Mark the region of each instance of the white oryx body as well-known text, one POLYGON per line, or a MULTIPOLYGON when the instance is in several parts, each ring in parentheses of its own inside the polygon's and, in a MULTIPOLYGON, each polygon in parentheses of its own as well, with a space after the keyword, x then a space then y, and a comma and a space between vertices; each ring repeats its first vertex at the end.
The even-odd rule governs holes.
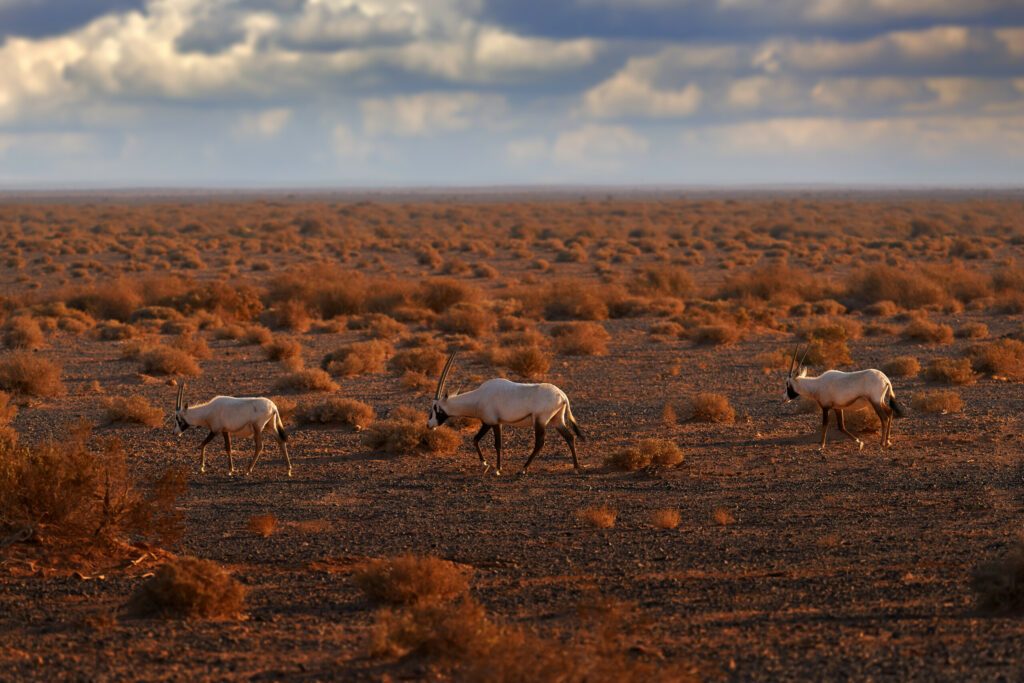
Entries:
POLYGON ((824 450, 827 434, 829 409, 836 413, 838 429, 854 440, 861 449, 864 443, 845 429, 843 410, 862 402, 868 402, 878 415, 881 425, 882 448, 891 446, 891 427, 894 416, 903 417, 903 410, 897 403, 891 381, 884 373, 876 369, 870 369, 852 372, 829 370, 816 377, 809 377, 801 362, 794 373, 795 352, 787 380, 786 401, 802 396, 813 400, 822 410, 822 435, 820 448, 824 450))
POLYGON ((292 476, 292 468, 286 444, 287 438, 278 408, 272 400, 262 397, 241 397, 217 396, 203 403, 192 406, 183 403, 184 382, 179 388, 175 416, 175 434, 179 436, 190 427, 200 427, 208 429, 210 433, 201 445, 201 472, 205 472, 206 466, 205 450, 208 444, 218 434, 223 436, 229 460, 229 473, 234 474, 233 457, 231 447, 231 436, 254 436, 255 450, 253 460, 245 474, 250 474, 263 450, 262 435, 268 428, 272 436, 276 439, 288 465, 288 475, 292 476))
POLYGON ((494 429, 497 458, 496 474, 501 475, 501 426, 533 426, 535 431, 535 446, 521 473, 525 472, 544 444, 546 428, 553 422, 569 446, 575 469, 580 470, 575 445, 576 436, 583 438, 571 410, 569 399, 561 389, 549 383, 517 383, 501 378, 488 380, 472 391, 451 396, 443 391, 454 356, 454 352, 449 358, 442 373, 428 419, 428 427, 432 429, 441 425, 450 417, 463 417, 481 420, 482 425, 474 439, 474 445, 486 472, 489 468, 478 443, 489 430, 494 429))

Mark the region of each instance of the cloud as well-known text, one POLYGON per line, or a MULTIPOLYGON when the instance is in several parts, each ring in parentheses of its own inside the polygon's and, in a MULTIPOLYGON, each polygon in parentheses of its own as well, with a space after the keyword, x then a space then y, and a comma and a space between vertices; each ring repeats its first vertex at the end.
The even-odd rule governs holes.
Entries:
POLYGON ((245 114, 241 119, 237 130, 240 135, 248 137, 274 138, 283 130, 290 120, 292 115, 292 109, 282 107, 269 109, 256 113, 245 114))
POLYGON ((464 130, 472 126, 485 124, 505 112, 506 104, 504 97, 465 92, 461 93, 438 92, 387 98, 369 98, 361 102, 364 132, 372 136, 391 134, 401 136, 420 136, 464 130))
POLYGON ((587 92, 584 96, 584 109, 590 115, 602 118, 609 118, 635 116, 666 117, 682 117, 693 113, 699 105, 702 97, 700 86, 690 83, 679 89, 657 89, 649 79, 631 72, 628 68, 587 92))
POLYGON ((373 151, 371 143, 355 135, 349 126, 338 123, 332 130, 331 137, 332 149, 337 157, 348 160, 366 160, 373 151))
POLYGON ((579 128, 564 132, 558 135, 552 148, 552 158, 559 163, 600 168, 613 168, 630 159, 642 155, 649 150, 649 141, 629 127, 620 125, 604 125, 588 124, 579 128))

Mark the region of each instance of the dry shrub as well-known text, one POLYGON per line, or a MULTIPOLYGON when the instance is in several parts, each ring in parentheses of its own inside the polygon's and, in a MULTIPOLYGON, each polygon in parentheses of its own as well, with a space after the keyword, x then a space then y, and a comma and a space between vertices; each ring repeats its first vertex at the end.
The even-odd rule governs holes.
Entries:
POLYGON ((629 289, 634 293, 650 296, 670 296, 680 298, 685 298, 691 295, 695 289, 694 281, 692 277, 683 267, 675 265, 648 266, 635 274, 629 285, 629 289))
POLYGON ((83 311, 100 320, 114 319, 123 322, 127 322, 133 313, 143 302, 137 286, 133 283, 123 280, 118 280, 78 290, 66 298, 66 303, 69 307, 83 311))
POLYGON ((151 577, 141 584, 131 596, 126 606, 128 613, 135 617, 162 616, 208 619, 237 617, 245 608, 246 588, 231 576, 229 572, 213 561, 189 557, 180 557, 161 565, 151 577))
POLYGON ((109 320, 98 324, 94 329, 94 333, 97 339, 104 341, 117 341, 135 338, 139 335, 139 330, 135 326, 114 320, 109 320))
POLYGON ((248 526, 249 530, 265 538, 272 536, 278 529, 278 519, 272 514, 261 514, 251 516, 248 521, 248 526))
POLYGON ((438 329, 453 334, 463 334, 476 338, 483 336, 493 331, 496 325, 496 317, 492 312, 476 304, 468 303, 459 303, 452 306, 439 316, 436 322, 438 329))
POLYGON ((593 322, 573 322, 554 325, 550 331, 556 351, 561 354, 576 356, 607 355, 607 346, 610 336, 601 324, 593 322))
POLYGON ((735 518, 731 511, 725 508, 718 508, 713 511, 712 518, 714 522, 721 526, 727 526, 735 523, 735 518))
POLYGON ((315 368, 299 368, 278 378, 274 385, 275 389, 282 391, 290 390, 295 391, 313 391, 334 392, 339 390, 339 386, 326 371, 315 368))
POLYGON ((262 346, 268 359, 274 361, 280 361, 292 359, 301 358, 302 354, 302 345, 298 340, 290 338, 279 337, 262 346))
POLYGON ((61 380, 61 368, 51 360, 28 351, 13 351, 0 356, 0 390, 28 396, 41 397, 54 397, 65 394, 65 388, 61 380))
POLYGON ((450 278, 435 278, 421 283, 416 297, 423 305, 437 313, 441 313, 458 304, 465 303, 473 303, 479 301, 482 297, 480 290, 474 285, 450 278))
POLYGON ((890 377, 914 377, 920 372, 921 368, 919 361, 914 356, 898 356, 888 361, 882 365, 882 369, 885 374, 890 377))
POLYGON ((901 335, 904 339, 932 344, 948 344, 952 342, 954 337, 953 330, 950 326, 939 323, 934 323, 924 318, 911 321, 902 331, 901 335))
POLYGON ((728 398, 722 395, 708 392, 702 392, 691 397, 688 402, 688 411, 689 419, 698 422, 732 424, 735 420, 735 412, 729 402, 728 398))
POLYGON ((776 264, 730 276, 717 292, 717 298, 747 300, 760 300, 782 305, 790 305, 806 301, 814 301, 829 298, 831 294, 826 283, 806 271, 794 269, 784 264, 776 264))
POLYGON ((861 328, 855 324, 852 326, 839 321, 844 319, 837 319, 828 323, 820 324, 803 331, 803 335, 809 341, 805 362, 810 365, 829 369, 846 365, 853 362, 847 342, 852 333, 859 336, 861 328))
POLYGON ((456 598, 468 594, 471 569, 436 557, 407 554, 394 557, 373 560, 359 567, 354 574, 354 581, 370 601, 377 604, 400 605, 420 604, 456 598))
POLYGON ((661 467, 673 467, 682 463, 684 458, 682 450, 672 441, 651 438, 642 440, 635 446, 624 449, 614 454, 607 459, 606 464, 613 468, 625 471, 633 471, 652 466, 661 467))
POLYGON ((520 297, 524 303, 532 299, 532 304, 528 305, 533 314, 537 308, 546 320, 603 320, 609 317, 609 298, 613 298, 617 294, 607 285, 574 280, 562 280, 551 283, 544 288, 522 293, 520 297))
POLYGON ((543 349, 535 345, 522 345, 504 349, 499 349, 493 355, 493 362, 498 365, 507 368, 524 379, 539 379, 544 377, 550 367, 550 359, 543 349))
POLYGON ((369 654, 376 657, 417 655, 437 658, 446 662, 459 661, 471 656, 479 650, 487 648, 500 637, 500 630, 489 619, 484 608, 468 596, 450 603, 427 602, 413 605, 410 609, 384 609, 379 612, 370 632, 369 654))
POLYGON ((246 334, 246 330, 242 325, 236 324, 230 324, 216 328, 213 332, 214 338, 218 340, 231 341, 241 340, 246 334))
POLYGON ((651 523, 655 528, 670 530, 675 529, 679 526, 681 519, 681 515, 679 511, 675 509, 661 509, 654 511, 651 515, 651 523))
POLYGON ((290 299, 281 302, 265 312, 260 321, 268 324, 271 328, 288 330, 297 333, 302 333, 308 331, 312 323, 310 312, 303 302, 294 299, 290 299))
POLYGON ((983 339, 989 336, 989 329, 986 324, 979 322, 969 322, 960 326, 955 332, 955 337, 963 339, 983 339))
POLYGON ((183 375, 194 376, 199 375, 201 371, 195 360, 186 352, 176 348, 160 345, 150 347, 139 354, 143 371, 148 374, 173 375, 183 375))
POLYGON ((890 317, 899 313, 900 309, 893 301, 885 300, 881 300, 862 308, 864 314, 871 316, 882 317, 890 317))
POLYGON ((884 301, 891 302, 904 308, 912 309, 945 303, 948 297, 943 288, 918 270, 878 264, 866 267, 852 273, 846 284, 846 295, 861 307, 884 301))
POLYGON ((268 328, 258 325, 254 325, 246 328, 244 335, 240 338, 243 344, 252 345, 258 345, 262 346, 270 343, 273 338, 272 332, 268 328))
POLYGON ((119 397, 109 398, 104 401, 104 411, 103 420, 104 424, 127 423, 140 424, 152 427, 160 426, 164 420, 164 411, 152 405, 145 397, 138 395, 134 395, 127 397, 119 397))
POLYGON ((399 350, 390 360, 388 364, 391 370, 399 375, 408 372, 415 372, 430 376, 435 376, 439 375, 444 365, 446 358, 445 354, 438 349, 426 347, 428 348, 410 348, 399 350))
POLYGON ((18 441, 18 432, 10 425, 18 411, 17 407, 10 402, 10 395, 4 392, 0 391, 0 453, 7 452, 14 449, 18 441))
POLYGON ((606 506, 584 508, 577 511, 576 516, 578 520, 596 528, 606 529, 614 527, 617 517, 617 511, 606 506))
POLYGON ((205 339, 193 331, 188 331, 180 334, 171 341, 170 346, 185 352, 195 359, 208 359, 212 357, 212 353, 205 339))
POLYGON ((934 390, 916 394, 913 398, 912 403, 913 408, 922 412, 943 414, 959 412, 963 409, 963 401, 955 390, 934 390))
POLYGON ((45 342, 44 334, 38 322, 30 316, 17 316, 8 320, 3 326, 3 342, 6 347, 12 349, 21 349, 34 350, 42 348, 45 342))
POLYGON ((726 345, 731 344, 739 340, 742 336, 742 330, 735 325, 722 323, 723 324, 705 325, 698 326, 688 333, 689 338, 697 345, 726 345))
POLYGON ((351 376, 367 373, 379 373, 385 370, 387 361, 394 353, 394 348, 391 343, 381 340, 371 340, 362 342, 356 342, 325 355, 321 362, 321 368, 334 375, 351 376))
POLYGON ((427 427, 427 418, 422 412, 409 407, 400 407, 394 411, 394 415, 382 420, 378 420, 364 432, 363 443, 373 450, 398 455, 413 453, 425 453, 439 455, 450 455, 455 453, 461 444, 461 438, 457 433, 444 426, 432 430, 427 427))
POLYGON ((1003 556, 983 561, 973 569, 971 580, 971 587, 975 595, 975 603, 979 611, 991 614, 1013 616, 1024 614, 1024 541, 1015 541, 1003 556))
POLYGON ((128 456, 118 439, 103 440, 98 444, 90 443, 91 434, 87 426, 80 424, 58 442, 46 441, 30 446, 0 445, 0 518, 10 525, 31 529, 38 538, 56 538, 64 548, 85 547, 108 548, 111 543, 118 545, 134 535, 165 543, 174 542, 181 532, 181 516, 175 504, 186 488, 184 472, 169 468, 145 491, 141 490, 128 474, 128 456))
POLYGON ((973 345, 965 351, 974 369, 1014 380, 1024 379, 1024 342, 1014 339, 1004 338, 989 343, 973 345))
POLYGON ((357 431, 364 429, 372 423, 375 417, 375 411, 370 405, 354 399, 335 397, 329 397, 317 403, 305 406, 298 410, 296 418, 301 424, 340 424, 352 427, 357 431))
POLYGON ((960 359, 938 358, 931 361, 926 368, 925 375, 930 381, 954 385, 963 385, 972 384, 977 381, 977 376, 972 369, 970 359, 960 359))

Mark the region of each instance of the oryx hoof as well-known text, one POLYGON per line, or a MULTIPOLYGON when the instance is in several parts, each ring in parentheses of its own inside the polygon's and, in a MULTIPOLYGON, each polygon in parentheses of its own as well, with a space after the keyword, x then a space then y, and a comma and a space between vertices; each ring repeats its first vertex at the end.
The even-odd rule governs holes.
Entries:
POLYGON ((496 469, 494 473, 496 477, 497 476, 501 476, 502 473, 500 469, 496 469))
POLYGON ((287 473, 287 475, 289 478, 293 476, 293 473, 291 469, 289 469, 287 473))
POLYGON ((860 440, 857 441, 858 446, 858 450, 863 450, 864 444, 864 442, 860 440))
POLYGON ((528 474, 528 471, 525 467, 518 472, 518 476, 522 477, 528 474))

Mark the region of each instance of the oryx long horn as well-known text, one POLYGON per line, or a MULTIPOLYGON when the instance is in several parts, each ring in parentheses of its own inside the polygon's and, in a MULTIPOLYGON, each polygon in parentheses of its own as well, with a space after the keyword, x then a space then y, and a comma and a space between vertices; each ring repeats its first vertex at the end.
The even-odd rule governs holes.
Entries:
POLYGON ((182 406, 182 400, 184 388, 184 381, 178 385, 176 397, 175 411, 180 410, 182 406))
POLYGON ((435 396, 435 400, 441 399, 447 379, 450 368, 456 355, 456 352, 452 352, 449 356, 441 373, 435 396))
POLYGON ((793 357, 792 355, 791 362, 789 368, 788 374, 791 376, 793 374, 796 361, 799 350, 799 344, 794 347, 793 357))
POLYGON ((811 344, 807 344, 805 348, 804 352, 799 361, 798 368, 803 367, 804 360, 805 360, 809 352, 811 344))

